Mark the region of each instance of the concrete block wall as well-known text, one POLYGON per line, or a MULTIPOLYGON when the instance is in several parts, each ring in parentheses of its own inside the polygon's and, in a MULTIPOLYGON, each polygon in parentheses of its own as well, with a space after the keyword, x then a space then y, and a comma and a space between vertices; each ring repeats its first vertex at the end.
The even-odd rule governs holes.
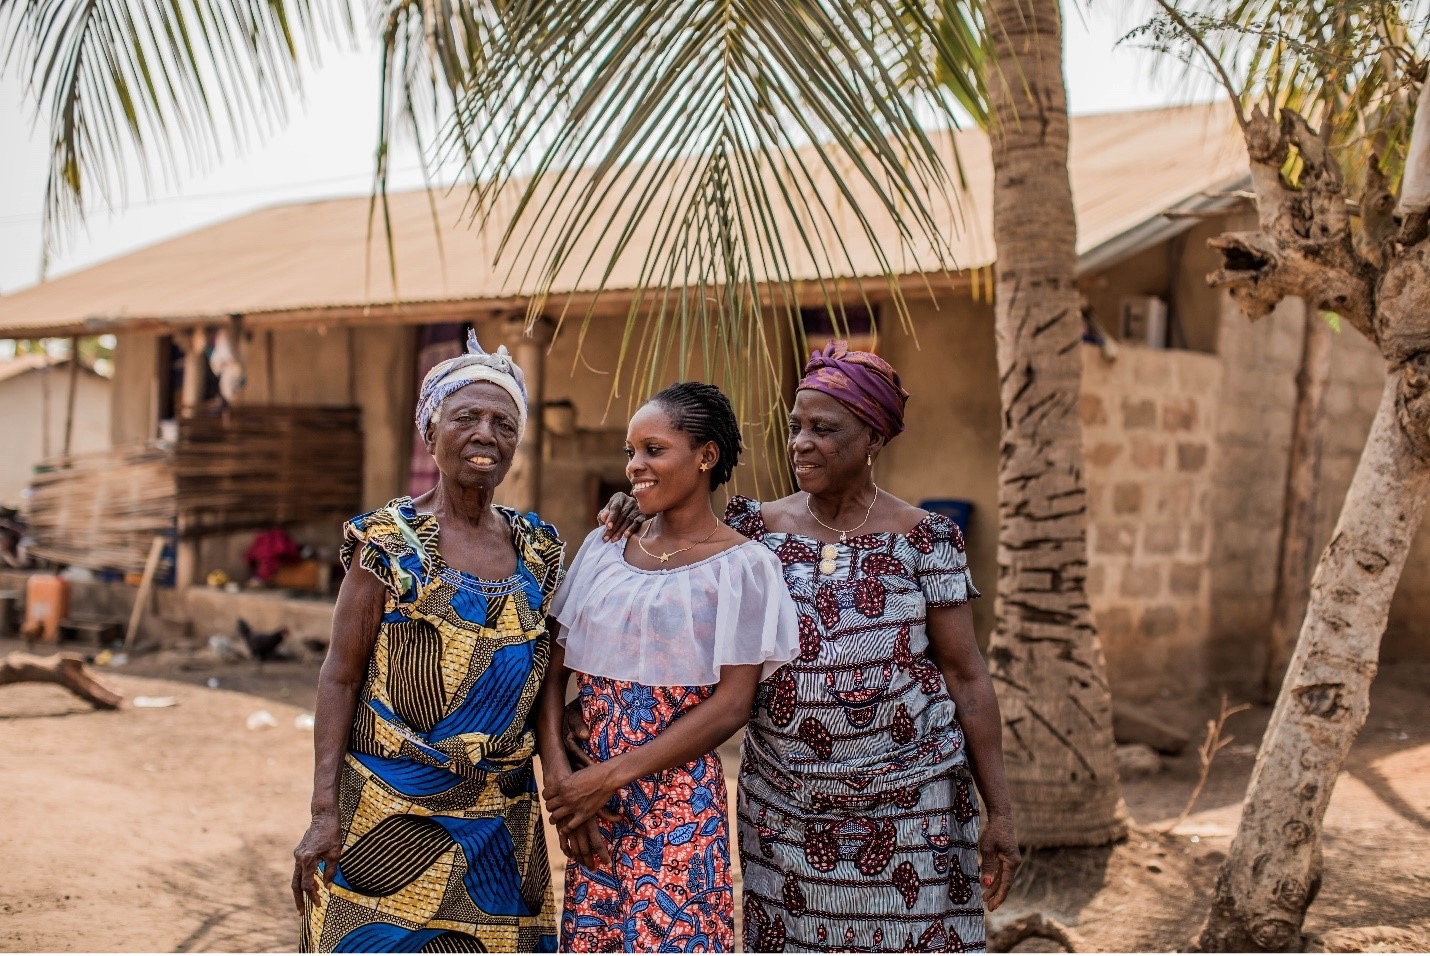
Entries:
MULTIPOLYGON (((1305 305, 1298 300, 1284 301, 1272 315, 1252 323, 1229 299, 1224 299, 1219 348, 1225 376, 1219 402, 1217 441, 1219 449, 1212 504, 1215 532, 1212 550, 1212 620, 1208 646, 1209 668, 1218 684, 1238 693, 1252 693, 1259 685, 1275 579, 1295 395, 1295 379, 1304 331, 1305 305)), ((1318 556, 1332 535, 1386 379, 1384 363, 1372 345, 1348 328, 1333 340, 1330 377, 1326 397, 1322 469, 1317 497, 1313 557, 1318 556)), ((1396 653, 1430 654, 1417 623, 1430 611, 1430 560, 1430 539, 1420 534, 1397 591, 1385 646, 1396 653)))
POLYGON ((1210 667, 1219 683, 1245 695, 1259 686, 1275 577, 1295 394, 1295 372, 1299 363, 1304 310, 1300 301, 1284 301, 1273 314, 1253 324, 1229 299, 1224 304, 1219 346, 1225 377, 1219 407, 1217 438, 1220 453, 1216 467, 1212 512, 1215 534, 1212 549, 1212 620, 1209 641, 1210 667))
POLYGON ((1084 348, 1084 373, 1081 411, 1087 471, 1090 555, 1087 587, 1095 621, 1103 641, 1114 693, 1141 698, 1169 688, 1194 689, 1204 681, 1206 636, 1208 627, 1211 483, 1216 459, 1216 396, 1221 387, 1222 369, 1215 355, 1123 345, 1115 361, 1106 360, 1098 349, 1084 348))

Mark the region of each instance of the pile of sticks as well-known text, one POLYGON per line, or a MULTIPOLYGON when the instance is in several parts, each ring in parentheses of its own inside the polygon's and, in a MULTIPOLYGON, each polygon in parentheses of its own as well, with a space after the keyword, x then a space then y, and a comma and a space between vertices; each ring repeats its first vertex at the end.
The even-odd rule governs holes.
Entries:
POLYGON ((346 517, 358 511, 362 502, 363 442, 359 409, 288 406, 239 406, 220 411, 201 410, 181 419, 174 463, 180 535, 186 537, 346 517))
POLYGON ((49 561, 93 569, 115 569, 128 572, 142 571, 154 537, 172 530, 176 513, 176 491, 171 452, 155 445, 146 444, 54 459, 43 464, 34 478, 28 520, 35 542, 31 552, 49 561))

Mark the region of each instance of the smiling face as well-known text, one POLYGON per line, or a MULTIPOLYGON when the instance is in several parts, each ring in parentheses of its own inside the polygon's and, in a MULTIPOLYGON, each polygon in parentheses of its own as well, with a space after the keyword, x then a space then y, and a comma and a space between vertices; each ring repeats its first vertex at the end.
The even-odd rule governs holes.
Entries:
POLYGON ((501 387, 489 382, 477 382, 462 388, 452 394, 441 407, 438 420, 429 426, 425 442, 444 478, 462 487, 494 488, 501 483, 511 466, 518 442, 518 411, 511 396, 501 387))
POLYGON ((712 465, 719 458, 715 442, 695 444, 689 435, 675 428, 668 413, 658 405, 646 404, 638 410, 628 426, 626 449, 628 461, 626 474, 632 485, 632 494, 643 514, 654 515, 699 494, 709 496, 711 485, 708 473, 700 470, 700 464, 712 465))
POLYGON ((866 456, 877 453, 884 445, 883 439, 873 434, 872 429, 838 401, 824 392, 802 388, 797 394, 789 419, 787 450, 799 489, 814 494, 842 491, 863 480, 869 471, 866 456))

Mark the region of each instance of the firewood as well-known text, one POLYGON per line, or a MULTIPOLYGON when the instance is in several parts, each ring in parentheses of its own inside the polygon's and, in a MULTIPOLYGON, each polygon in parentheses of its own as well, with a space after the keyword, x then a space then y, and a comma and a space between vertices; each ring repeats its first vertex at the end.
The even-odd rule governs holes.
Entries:
POLYGON ((1013 920, 997 929, 991 929, 987 939, 988 952, 1009 952, 1020 943, 1031 938, 1045 939, 1055 943, 1071 954, 1078 952, 1077 942, 1067 928, 1059 922, 1040 913, 1033 913, 1013 920))
POLYGON ((24 682, 45 682, 58 684, 100 709, 112 710, 118 708, 124 697, 107 688, 94 678, 78 655, 60 653, 45 658, 15 651, 0 660, 0 686, 24 682))

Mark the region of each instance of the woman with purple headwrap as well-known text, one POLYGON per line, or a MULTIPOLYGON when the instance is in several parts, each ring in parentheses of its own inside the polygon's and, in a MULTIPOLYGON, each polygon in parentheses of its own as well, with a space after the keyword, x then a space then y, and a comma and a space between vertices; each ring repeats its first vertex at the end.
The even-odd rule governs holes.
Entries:
POLYGON ((302 951, 393 952, 555 951, 555 917, 545 841, 533 771, 535 744, 532 711, 551 651, 545 613, 562 576, 563 544, 550 524, 493 503, 494 493, 511 466, 528 417, 524 377, 505 350, 486 354, 471 336, 466 354, 436 365, 422 383, 415 423, 439 469, 438 486, 418 499, 400 498, 345 524, 342 557, 348 571, 335 608, 332 643, 320 676, 316 712, 312 823, 296 850, 292 889, 302 924, 302 951))
MULTIPOLYGON (((984 912, 1001 904, 1020 861, 1003 770, 1000 717, 991 681, 976 644, 969 601, 978 595, 969 576, 961 531, 949 520, 906 503, 875 485, 872 471, 886 444, 902 431, 907 395, 895 370, 881 358, 835 342, 810 357, 790 416, 787 449, 799 492, 765 504, 740 496, 730 499, 726 523, 776 554, 799 612, 801 655, 761 683, 742 749, 738 811, 746 949, 761 951, 978 951, 985 947, 984 912), (975 787, 987 811, 981 836, 975 787)), ((607 534, 628 533, 629 503, 612 499, 607 534)))

